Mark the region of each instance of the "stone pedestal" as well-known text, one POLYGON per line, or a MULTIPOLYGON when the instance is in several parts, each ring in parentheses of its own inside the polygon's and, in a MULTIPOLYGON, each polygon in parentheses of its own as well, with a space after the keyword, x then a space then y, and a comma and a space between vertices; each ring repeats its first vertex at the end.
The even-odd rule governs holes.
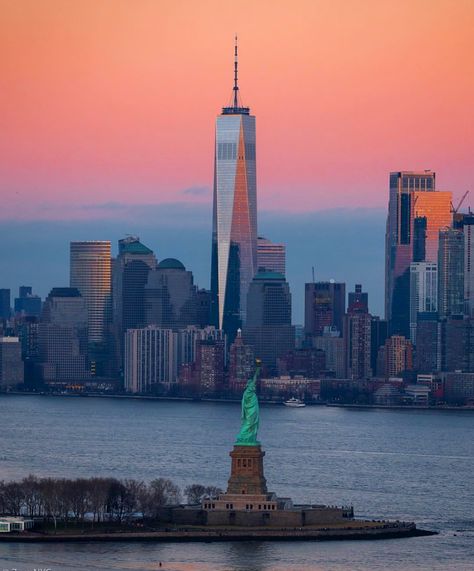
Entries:
POLYGON ((261 449, 261 445, 249 446, 235 445, 230 455, 232 459, 231 470, 231 474, 228 483, 227 494, 267 495, 267 490, 263 467, 263 458, 265 454, 261 449))

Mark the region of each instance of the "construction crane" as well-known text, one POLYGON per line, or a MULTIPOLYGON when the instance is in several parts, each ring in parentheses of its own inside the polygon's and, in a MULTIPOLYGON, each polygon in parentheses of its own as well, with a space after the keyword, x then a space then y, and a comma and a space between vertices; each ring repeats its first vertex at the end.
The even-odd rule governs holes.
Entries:
POLYGON ((471 191, 467 190, 463 195, 458 204, 456 208, 454 206, 452 202, 450 203, 451 205, 451 211, 453 214, 454 217, 458 212, 465 199, 469 193, 471 191))

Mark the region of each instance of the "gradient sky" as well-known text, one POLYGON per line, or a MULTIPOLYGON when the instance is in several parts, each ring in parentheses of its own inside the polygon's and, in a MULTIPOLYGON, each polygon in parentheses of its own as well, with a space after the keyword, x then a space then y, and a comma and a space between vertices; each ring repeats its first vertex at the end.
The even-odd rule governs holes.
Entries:
POLYGON ((0 0, 0 186, 2 219, 54 219, 114 216, 106 207, 107 203, 148 204, 191 202, 210 203, 213 162, 214 118, 231 97, 234 32, 239 34, 241 95, 257 118, 258 197, 261 210, 305 211, 341 207, 386 207, 389 170, 432 168, 438 173, 438 187, 453 191, 457 197, 472 185, 474 140, 474 4, 473 0, 240 0, 236 2, 217 0, 0 0))

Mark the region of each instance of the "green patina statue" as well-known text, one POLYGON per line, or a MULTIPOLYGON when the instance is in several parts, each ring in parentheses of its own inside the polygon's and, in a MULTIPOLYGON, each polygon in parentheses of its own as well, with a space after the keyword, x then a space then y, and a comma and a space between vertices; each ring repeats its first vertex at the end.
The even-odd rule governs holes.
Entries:
POLYGON ((241 427, 235 443, 236 445, 251 446, 257 446, 261 444, 257 441, 257 435, 259 424, 259 405, 256 390, 257 379, 260 371, 260 360, 255 361, 257 365, 254 377, 248 380, 242 399, 241 420, 241 427))

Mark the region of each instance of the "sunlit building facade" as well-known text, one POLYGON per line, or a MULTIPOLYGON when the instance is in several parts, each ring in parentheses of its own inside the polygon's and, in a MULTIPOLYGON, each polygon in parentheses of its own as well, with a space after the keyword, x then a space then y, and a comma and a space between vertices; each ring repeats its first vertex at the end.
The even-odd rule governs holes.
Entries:
POLYGON ((436 191, 435 186, 435 173, 428 170, 419 172, 411 171, 391 172, 390 177, 390 191, 386 235, 385 309, 386 318, 390 321, 390 329, 392 333, 400 333, 408 337, 409 330, 410 263, 416 261, 438 262, 438 242, 439 230, 451 225, 451 207, 452 193, 447 191, 436 191))
POLYGON ((263 270, 276 272, 286 276, 286 249, 284 244, 279 243, 275 243, 264 237, 259 236, 257 243, 257 257, 258 271, 263 270))
POLYGON ((237 78, 237 46, 236 49, 233 105, 222 108, 222 114, 216 119, 215 144, 215 161, 213 207, 212 259, 211 281, 213 322, 219 329, 224 329, 232 340, 235 336, 237 329, 245 322, 247 291, 257 269, 257 222, 255 117, 251 115, 248 107, 242 107, 239 101, 237 78))
POLYGON ((107 328, 111 320, 111 241, 83 241, 70 243, 70 287, 78 289, 86 304, 88 316, 88 328, 89 342, 102 344, 106 341, 107 328))

